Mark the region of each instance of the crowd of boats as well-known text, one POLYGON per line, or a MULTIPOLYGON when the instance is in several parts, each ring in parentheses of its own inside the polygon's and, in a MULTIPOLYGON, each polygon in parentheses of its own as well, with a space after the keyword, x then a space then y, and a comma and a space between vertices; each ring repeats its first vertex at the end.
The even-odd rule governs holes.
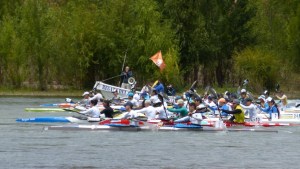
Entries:
POLYGON ((277 132, 273 127, 286 126, 300 126, 300 110, 298 103, 288 104, 286 97, 282 92, 277 97, 282 100, 280 104, 276 103, 274 98, 270 97, 269 92, 265 92, 256 99, 245 89, 239 89, 237 93, 230 93, 218 94, 213 88, 208 87, 203 95, 198 94, 195 89, 196 81, 182 96, 166 95, 159 80, 152 85, 148 84, 140 91, 135 91, 118 87, 100 82, 96 82, 92 91, 83 93, 83 99, 76 103, 71 99, 67 98, 65 103, 45 104, 38 108, 26 108, 25 111, 51 111, 55 112, 62 111, 69 111, 77 113, 73 116, 59 117, 55 116, 24 118, 20 118, 15 121, 20 122, 49 123, 55 123, 55 125, 45 127, 46 130, 99 130, 154 131, 185 131, 189 130, 204 131, 252 131, 277 132), (63 125, 56 123, 68 123, 63 125))

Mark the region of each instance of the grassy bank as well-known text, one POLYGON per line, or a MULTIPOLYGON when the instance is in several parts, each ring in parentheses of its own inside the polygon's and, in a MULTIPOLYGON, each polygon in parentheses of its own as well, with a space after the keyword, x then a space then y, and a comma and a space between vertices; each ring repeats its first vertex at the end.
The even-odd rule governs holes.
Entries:
POLYGON ((41 97, 79 97, 82 95, 83 91, 84 90, 58 90, 50 89, 52 90, 43 91, 31 89, 12 89, 0 88, 0 96, 25 96, 32 97, 36 96, 41 97))

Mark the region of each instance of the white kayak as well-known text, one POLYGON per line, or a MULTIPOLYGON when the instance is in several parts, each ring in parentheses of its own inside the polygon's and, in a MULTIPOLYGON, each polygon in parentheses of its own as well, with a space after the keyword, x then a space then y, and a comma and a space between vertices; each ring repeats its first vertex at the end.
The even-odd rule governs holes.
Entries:
POLYGON ((154 126, 150 125, 140 126, 119 125, 61 125, 59 126, 48 126, 44 127, 44 130, 89 130, 96 131, 94 130, 111 131, 190 131, 211 132, 278 132, 277 130, 267 129, 262 129, 244 128, 240 128, 236 129, 232 128, 229 129, 225 128, 220 128, 196 126, 183 125, 170 127, 168 126, 154 126))

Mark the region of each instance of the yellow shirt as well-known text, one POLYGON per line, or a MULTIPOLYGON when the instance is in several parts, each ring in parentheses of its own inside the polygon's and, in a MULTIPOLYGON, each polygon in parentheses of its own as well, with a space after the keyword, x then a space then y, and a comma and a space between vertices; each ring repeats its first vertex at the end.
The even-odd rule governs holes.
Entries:
POLYGON ((234 122, 239 123, 244 123, 245 115, 244 111, 240 105, 236 105, 238 106, 235 108, 235 110, 240 109, 242 112, 238 114, 233 114, 234 118, 235 116, 234 122))

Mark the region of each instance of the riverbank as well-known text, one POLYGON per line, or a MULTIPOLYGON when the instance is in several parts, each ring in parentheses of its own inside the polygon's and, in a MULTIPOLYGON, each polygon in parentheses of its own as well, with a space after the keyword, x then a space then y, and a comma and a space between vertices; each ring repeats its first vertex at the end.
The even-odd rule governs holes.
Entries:
MULTIPOLYGON (((32 89, 6 89, 0 88, 0 97, 9 96, 14 96, 33 97, 81 97, 81 96, 84 91, 85 90, 55 90, 53 89, 45 91, 41 91, 32 89)), ((286 90, 286 95, 287 95, 289 99, 300 99, 300 91, 292 90, 286 90)), ((227 90, 225 89, 221 88, 217 88, 216 91, 219 93, 225 93, 223 92, 227 90)), ((198 89, 198 93, 201 94, 204 92, 204 89, 198 89)), ((253 93, 255 94, 253 95, 258 97, 261 94, 257 93, 253 93)), ((274 97, 275 95, 276 94, 271 92, 271 97, 274 97)), ((232 91, 236 91, 236 89, 234 90, 233 89, 227 91, 233 92, 232 91)))
POLYGON ((34 97, 81 97, 83 90, 56 90, 52 89, 50 90, 44 91, 29 89, 0 89, 0 96, 15 96, 34 97))

